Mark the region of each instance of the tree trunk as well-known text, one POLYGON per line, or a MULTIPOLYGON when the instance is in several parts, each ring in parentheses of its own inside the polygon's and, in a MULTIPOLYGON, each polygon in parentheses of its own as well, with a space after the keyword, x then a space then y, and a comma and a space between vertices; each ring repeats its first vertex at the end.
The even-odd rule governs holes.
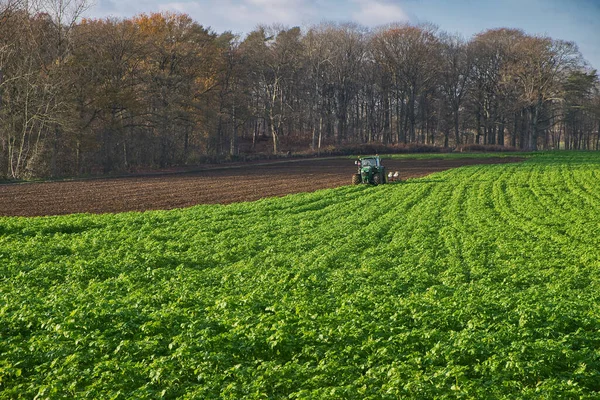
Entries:
POLYGON ((184 137, 184 160, 186 163, 188 159, 189 149, 189 135, 192 128, 190 127, 186 127, 184 137))
POLYGON ((450 131, 449 127, 446 126, 444 129, 444 147, 447 148, 449 147, 449 139, 450 131))
POLYGON ((396 97, 396 130, 395 139, 392 140, 393 143, 398 143, 400 140, 401 120, 401 111, 400 98, 397 94, 396 97))
POLYGON ((521 112, 519 118, 520 122, 519 123, 519 147, 524 150, 527 148, 527 144, 526 139, 527 139, 528 131, 527 127, 528 125, 525 120, 526 116, 528 117, 529 111, 521 110, 521 112))
POLYGON ((480 144, 481 132, 481 110, 479 106, 476 113, 476 118, 477 130, 475 143, 478 144, 480 144))
POLYGON ((274 114, 273 116, 272 106, 269 110, 269 117, 270 127, 273 144, 273 154, 277 154, 278 150, 278 139, 277 130, 275 125, 274 114))
POLYGON ((384 111, 384 131, 382 140, 383 144, 387 144, 389 142, 390 130, 391 130, 390 105, 389 94, 386 92, 384 95, 383 109, 384 111))
POLYGON ((129 166, 128 154, 127 149, 127 144, 126 140, 123 140, 123 161, 125 170, 127 170, 129 166))
POLYGON ((600 150, 600 118, 598 121, 598 127, 596 140, 595 149, 596 151, 600 150))
POLYGON ((592 126, 588 125, 588 129, 586 129, 586 142, 585 140, 586 146, 586 150, 592 149, 591 148, 591 132, 593 128, 592 126))
POLYGON ((401 93, 401 96, 399 97, 400 107, 400 112, 397 123, 398 125, 398 143, 402 142, 406 143, 406 107, 404 99, 404 93, 401 93))
POLYGON ((318 145, 318 153, 320 156, 320 151, 322 143, 322 139, 323 123, 323 118, 324 117, 320 116, 319 122, 319 126, 318 145))
POLYGON ((76 146, 75 150, 76 154, 75 160, 76 164, 76 170, 78 175, 82 175, 81 155, 81 144, 80 140, 76 140, 76 146))
POLYGON ((238 129, 237 127, 236 110, 235 103, 233 103, 232 108, 232 134, 230 140, 230 147, 229 152, 230 156, 233 156, 237 154, 238 129))
POLYGON ((217 126, 217 142, 216 142, 214 151, 218 154, 222 153, 221 152, 221 145, 223 133, 222 134, 223 129, 222 124, 223 126, 222 117, 220 114, 218 119, 217 126))
POLYGON ((518 114, 516 111, 513 116, 514 118, 513 125, 513 129, 511 137, 511 146, 516 149, 517 143, 518 125, 518 114))
POLYGON ((415 143, 416 139, 416 130, 415 126, 416 122, 415 107, 415 97, 416 91, 413 87, 410 94, 409 106, 408 115, 409 113, 410 130, 410 141, 411 143, 415 143))
POLYGON ((459 128, 459 108, 457 105, 454 110, 454 122, 455 142, 455 146, 459 146, 461 144, 459 128))
POLYGON ((59 174, 58 168, 59 148, 60 139, 61 135, 60 128, 56 123, 54 129, 54 134, 52 138, 52 145, 51 168, 51 177, 57 177, 59 174))
POLYGON ((500 124, 498 128, 498 137, 497 144, 501 146, 504 146, 505 139, 504 134, 505 136, 505 118, 503 117, 501 117, 500 124))
POLYGON ((410 111, 408 110, 410 103, 410 97, 407 102, 403 125, 403 141, 405 145, 408 143, 410 133, 408 131, 409 121, 409 117, 410 111))
POLYGON ((538 132, 539 116, 540 111, 542 104, 540 99, 534 107, 532 118, 531 131, 530 137, 531 139, 529 145, 529 150, 536 151, 537 149, 538 132))

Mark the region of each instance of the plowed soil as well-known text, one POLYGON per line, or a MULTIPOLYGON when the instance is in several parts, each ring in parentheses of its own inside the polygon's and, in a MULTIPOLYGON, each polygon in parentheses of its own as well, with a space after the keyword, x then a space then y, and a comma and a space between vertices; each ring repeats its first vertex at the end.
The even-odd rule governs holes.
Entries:
MULTIPOLYGON (((179 208, 200 204, 228 203, 257 200, 265 197, 278 196, 348 185, 355 170, 352 159, 335 159, 301 160, 229 166, 177 173, 125 177, 37 183, 9 184, 0 185, 0 216, 37 216, 79 213, 107 213, 179 208)), ((418 160, 384 160, 387 171, 399 171, 402 179, 426 176, 432 173, 466 165, 507 163, 521 161, 522 158, 507 158, 467 159, 445 160, 438 159, 418 160)))

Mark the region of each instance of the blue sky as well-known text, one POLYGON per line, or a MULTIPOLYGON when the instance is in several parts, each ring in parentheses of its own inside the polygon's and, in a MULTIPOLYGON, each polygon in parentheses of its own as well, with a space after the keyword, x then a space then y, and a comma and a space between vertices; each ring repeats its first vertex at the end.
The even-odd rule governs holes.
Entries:
POLYGON ((219 33, 228 30, 242 34, 247 33, 260 24, 280 23, 289 26, 305 26, 325 21, 354 22, 371 27, 394 22, 408 22, 413 23, 430 22, 451 33, 459 33, 467 38, 486 29, 502 27, 519 28, 531 34, 548 35, 552 38, 573 41, 577 44, 584 57, 592 67, 600 70, 600 0, 383 0, 170 0, 96 0, 96 4, 86 14, 91 17, 129 17, 137 14, 159 11, 172 11, 186 13, 199 23, 219 33))

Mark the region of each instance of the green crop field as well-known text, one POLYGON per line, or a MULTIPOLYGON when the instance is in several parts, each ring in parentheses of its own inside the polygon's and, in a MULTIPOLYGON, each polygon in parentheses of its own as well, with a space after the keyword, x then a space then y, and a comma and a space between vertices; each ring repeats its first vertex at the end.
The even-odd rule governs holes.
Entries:
MULTIPOLYGON (((388 154, 382 155, 382 159, 418 159, 422 160, 435 159, 453 160, 462 159, 474 159, 497 158, 531 157, 536 153, 526 152, 452 152, 450 153, 428 153, 388 154)), ((357 159, 356 155, 351 156, 347 156, 348 159, 357 159)))
POLYGON ((390 185, 349 187, 224 206, 199 206, 181 210, 124 214, 0 219, 0 398, 88 398, 92 399, 160 398, 413 399, 436 398, 600 398, 600 153, 551 153, 534 156, 523 163, 466 167, 390 185))

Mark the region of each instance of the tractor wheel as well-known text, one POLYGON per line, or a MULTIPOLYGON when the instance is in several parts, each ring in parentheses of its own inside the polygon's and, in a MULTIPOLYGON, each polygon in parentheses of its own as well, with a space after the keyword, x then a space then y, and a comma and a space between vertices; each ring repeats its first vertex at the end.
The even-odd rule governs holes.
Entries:
POLYGON ((361 183, 361 178, 360 174, 353 174, 352 179, 352 185, 357 185, 361 183))
POLYGON ((373 183, 374 185, 378 185, 382 182, 381 179, 381 175, 382 174, 378 173, 373 176, 373 183))

